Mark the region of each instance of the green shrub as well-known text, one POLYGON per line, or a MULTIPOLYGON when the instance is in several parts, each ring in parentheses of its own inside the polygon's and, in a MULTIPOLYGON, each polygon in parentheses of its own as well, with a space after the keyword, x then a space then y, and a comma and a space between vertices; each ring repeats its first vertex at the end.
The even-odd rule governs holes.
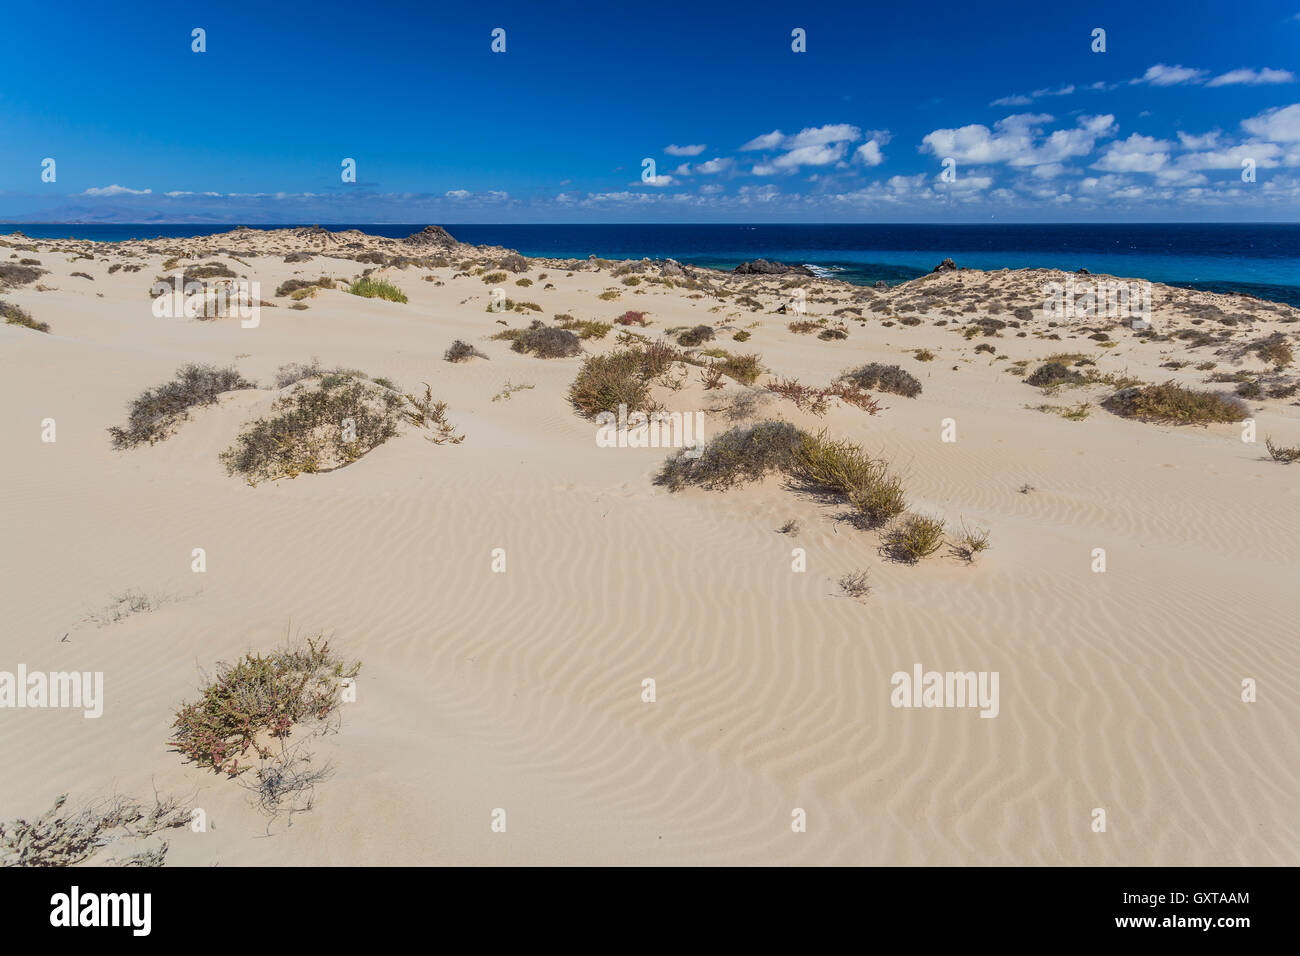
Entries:
POLYGON ((323 721, 339 707, 342 680, 355 678, 360 670, 359 662, 348 663, 331 652, 327 641, 308 640, 305 647, 283 649, 268 656, 248 654, 234 664, 219 664, 213 678, 202 688, 200 700, 183 704, 176 715, 169 744, 189 760, 214 771, 234 776, 249 768, 240 766, 240 759, 252 751, 263 760, 275 756, 262 736, 279 739, 288 737, 298 723, 323 721))
POLYGON ((398 288, 388 281, 369 277, 363 277, 353 282, 347 289, 348 293, 369 298, 377 297, 390 301, 402 303, 408 302, 406 295, 398 288))
POLYGON ((1212 392, 1187 389, 1170 381, 1162 384, 1121 389, 1104 402, 1102 406, 1118 415, 1146 421, 1185 424, 1225 423, 1240 421, 1248 416, 1250 410, 1238 399, 1212 392))
POLYGON ((395 435, 407 400, 389 390, 346 374, 331 373, 322 375, 314 387, 305 384, 275 401, 272 417, 256 419, 220 457, 230 474, 244 476, 250 483, 323 471, 351 463, 395 435))
POLYGON ((839 380, 850 382, 863 389, 881 391, 900 395, 905 397, 914 398, 922 393, 922 385, 918 379, 898 366, 873 363, 842 373, 839 380))
POLYGON ((914 563, 933 554, 942 547, 944 540, 944 522, 936 518, 920 515, 909 515, 900 525, 892 529, 886 537, 886 552, 895 559, 907 563, 914 563))
POLYGON ((221 394, 234 390, 255 388, 256 384, 243 378, 234 367, 219 369, 212 366, 190 364, 179 369, 173 381, 145 390, 129 406, 128 425, 124 428, 114 426, 108 429, 113 446, 118 449, 132 447, 145 442, 152 444, 168 437, 179 422, 188 418, 190 408, 214 404, 221 394))
POLYGON ((568 357, 581 354, 580 338, 573 332, 545 325, 539 320, 535 320, 527 329, 517 330, 510 330, 499 335, 512 341, 511 349, 517 352, 532 354, 540 358, 557 358, 568 357))
POLYGON ((741 482, 757 480, 774 471, 789 471, 804 434, 792 424, 779 421, 765 421, 728 430, 709 441, 695 458, 688 457, 685 452, 679 451, 665 463, 655 482, 675 491, 687 485, 722 490, 741 482))
POLYGON ((593 355, 586 358, 569 390, 568 397, 572 405, 586 417, 592 418, 603 412, 617 413, 620 404, 625 405, 629 411, 650 411, 649 388, 650 377, 646 353, 640 350, 626 349, 599 355, 593 355))
POLYGON ((835 492, 845 497, 869 527, 882 524, 904 511, 906 504, 901 479, 891 473, 886 462, 866 456, 858 445, 848 440, 828 440, 824 431, 814 434, 804 433, 795 457, 792 472, 796 478, 815 488, 835 492))
POLYGON ((1083 375, 1069 368, 1058 361, 1049 361, 1043 364, 1025 379, 1026 384, 1037 387, 1050 388, 1066 385, 1074 385, 1083 384, 1085 380, 1083 375))

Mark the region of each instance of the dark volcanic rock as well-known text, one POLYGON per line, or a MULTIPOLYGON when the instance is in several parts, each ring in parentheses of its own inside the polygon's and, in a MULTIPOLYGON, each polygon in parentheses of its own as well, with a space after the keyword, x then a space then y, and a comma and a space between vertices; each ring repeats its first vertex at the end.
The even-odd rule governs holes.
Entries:
POLYGON ((942 262, 935 267, 932 271, 934 273, 953 271, 957 271, 958 267, 951 258, 945 258, 942 262))
POLYGON ((732 271, 738 274, 783 275, 798 275, 810 277, 815 277, 814 273, 805 266, 773 262, 763 259, 758 259, 751 261, 743 262, 732 271))
POLYGON ((878 290, 886 290, 889 288, 888 283, 884 280, 877 280, 874 284, 874 288, 878 290))
POLYGON ((403 244, 424 248, 431 248, 451 249, 456 247, 460 244, 441 227, 433 225, 429 225, 422 230, 409 236, 402 240, 403 244))

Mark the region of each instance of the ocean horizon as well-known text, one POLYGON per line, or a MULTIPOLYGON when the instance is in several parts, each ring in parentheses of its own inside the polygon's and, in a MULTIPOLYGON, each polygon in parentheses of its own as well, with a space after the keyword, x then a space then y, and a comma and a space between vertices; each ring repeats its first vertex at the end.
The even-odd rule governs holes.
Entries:
MULTIPOLYGON (((504 246, 526 255, 558 258, 673 259, 691 265, 727 269, 756 258, 807 265, 822 275, 858 284, 898 283, 929 273, 944 257, 977 269, 1057 268, 1138 278, 1206 291, 1247 293, 1264 299, 1300 305, 1300 224, 1276 223, 848 224, 519 224, 439 223, 459 240, 473 244, 504 246)), ((204 236, 236 229, 237 223, 3 223, 0 232, 21 231, 33 239, 139 240, 204 236)), ((356 229, 375 235, 399 239, 428 225, 423 223, 321 223, 333 231, 356 229)), ((314 223, 246 224, 259 229, 293 228, 314 223)))

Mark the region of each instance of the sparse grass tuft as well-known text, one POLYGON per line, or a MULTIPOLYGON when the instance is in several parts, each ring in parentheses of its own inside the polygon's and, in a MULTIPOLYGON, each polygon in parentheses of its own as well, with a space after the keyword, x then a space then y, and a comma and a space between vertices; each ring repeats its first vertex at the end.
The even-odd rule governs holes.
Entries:
POLYGON ((593 355, 586 358, 569 390, 568 397, 572 405, 586 417, 592 418, 603 412, 616 413, 621 403, 630 411, 646 411, 650 410, 649 383, 654 376, 645 350, 625 349, 601 355, 593 355))
POLYGON ((0 300, 0 314, 4 319, 6 324, 17 325, 42 333, 49 333, 51 327, 48 323, 37 321, 27 312, 18 306, 0 300))
POLYGON ((1289 463, 1300 460, 1300 446, 1294 447, 1287 447, 1273 444, 1270 437, 1266 437, 1265 445, 1268 451, 1273 460, 1282 463, 1289 463))
POLYGON ((865 569, 844 574, 839 580, 840 589, 848 596, 856 600, 865 597, 870 593, 871 587, 868 582, 868 573, 865 569))
POLYGON ((390 301, 404 303, 408 302, 407 296, 397 287, 386 280, 364 277, 355 281, 348 286, 347 291, 352 294, 369 298, 377 297, 390 301))
POLYGON ((963 520, 962 525, 962 536, 949 545, 953 553, 969 563, 974 563, 974 558, 990 547, 990 533, 987 529, 977 528, 968 528, 963 520))

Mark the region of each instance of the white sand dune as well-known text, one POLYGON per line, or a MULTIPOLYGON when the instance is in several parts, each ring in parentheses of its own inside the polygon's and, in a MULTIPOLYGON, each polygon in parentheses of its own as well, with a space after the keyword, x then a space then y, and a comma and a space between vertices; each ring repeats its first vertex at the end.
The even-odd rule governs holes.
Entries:
MULTIPOLYGON (((755 326, 744 347, 776 373, 816 385, 868 360, 900 364, 923 380, 919 399, 884 394, 879 415, 839 406, 819 420, 774 397, 762 412, 856 440, 903 471, 913 508, 991 529, 993 547, 972 566, 944 554, 910 567, 880 557, 880 535, 835 519, 842 507, 784 488, 777 478, 725 492, 669 491, 652 483, 665 449, 604 449, 564 397, 582 359, 538 360, 495 340, 486 284, 451 267, 379 270, 410 297, 405 305, 322 290, 299 312, 271 293, 285 278, 356 277, 365 267, 342 257, 292 264, 249 251, 228 264, 262 283, 261 326, 153 317, 147 291, 169 253, 147 254, 141 272, 108 274, 111 254, 75 262, 37 242, 44 292, 29 284, 0 294, 52 326, 49 335, 0 324, 0 412, 7 454, 0 517, 5 533, 0 669, 103 671, 108 701, 98 721, 62 710, 0 710, 0 818, 38 814, 58 795, 175 793, 206 809, 210 832, 171 834, 170 864, 872 864, 1295 865, 1300 863, 1300 614, 1300 468, 1268 460, 1262 436, 1300 445, 1300 408, 1290 398, 1252 401, 1260 443, 1242 443, 1240 426, 1178 427, 1125 420, 1099 409, 1079 423, 1024 407, 1105 398, 1103 385, 1047 399, 974 345, 989 341, 1014 361, 1066 350, 1095 354, 1100 368, 1150 381, 1204 382, 1205 372, 1159 367, 1174 357, 1214 361, 1213 349, 1139 341, 1122 329, 1112 350, 1084 338, 963 338, 949 327, 849 323, 844 342, 790 333, 773 280, 763 280, 763 312, 657 284, 624 289, 610 274, 532 262, 530 289, 504 288, 555 313, 608 321, 628 308, 649 312, 648 335, 697 322, 755 326), (272 400, 267 390, 230 393, 156 445, 114 451, 104 430, 123 421, 130 398, 192 361, 234 366, 266 387, 279 366, 317 357, 445 399, 462 445, 436 445, 408 431, 344 469, 252 486, 226 474, 216 455, 272 400), (334 768, 310 811, 271 826, 238 784, 185 763, 165 746, 176 707, 196 694, 201 668, 281 644, 287 634, 328 634, 336 649, 363 662, 357 699, 316 749, 334 768), (890 675, 919 661, 928 669, 1000 672, 1000 714, 890 706, 890 675), (129 587, 170 596, 160 608, 101 628, 82 619, 129 587), (841 594, 840 576, 869 568, 873 592, 860 602, 841 594), (462 365, 441 358, 456 337, 490 355, 462 365), (206 549, 207 573, 190 572, 192 548, 206 549), (807 572, 791 572, 791 548, 806 549, 807 572), (1241 701, 1242 679, 1258 680, 1258 702, 1241 701), (1107 810, 1107 833, 1091 831, 1092 808, 1107 810), (493 808, 507 810, 508 832, 491 832, 493 808), (958 441, 939 441, 944 418, 957 420, 958 441), (1108 572, 1092 573, 1092 549, 1106 549, 1108 572), (492 573, 492 549, 506 549, 507 573, 492 573), (40 441, 44 418, 57 420, 57 442, 40 441), (807 811, 807 833, 791 832, 793 809, 807 811), (535 386, 493 402, 507 381, 535 386), (641 701, 642 679, 656 680, 657 701, 641 701), (923 364, 907 352, 923 346, 938 356, 923 364)), ((714 400, 693 371, 674 408, 703 408, 714 400)), ((1269 313, 1242 337, 1300 329, 1269 313)), ((818 279, 809 284, 847 304, 854 288, 818 279)), ((814 317, 837 308, 811 299, 814 317)), ((613 333, 587 351, 614 349, 613 333)), ((708 435, 728 426, 711 414, 708 435)))

